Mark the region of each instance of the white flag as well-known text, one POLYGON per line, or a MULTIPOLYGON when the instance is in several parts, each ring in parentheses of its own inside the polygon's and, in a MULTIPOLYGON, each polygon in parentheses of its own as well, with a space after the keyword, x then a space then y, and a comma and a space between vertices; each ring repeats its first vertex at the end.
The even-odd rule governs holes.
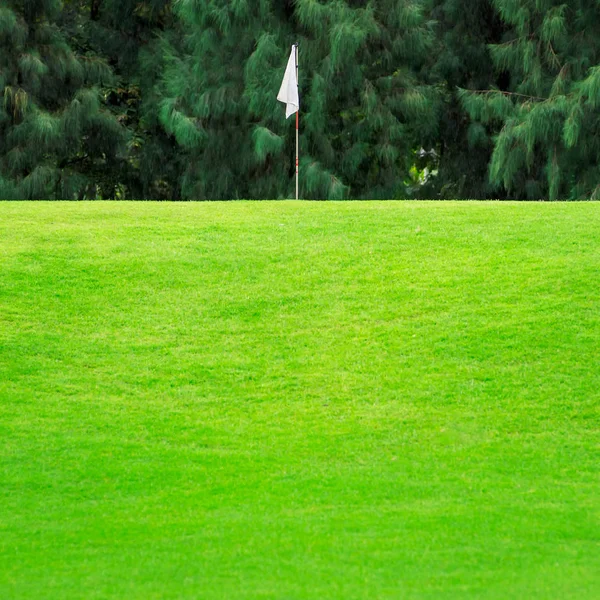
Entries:
POLYGON ((299 111, 299 96, 296 69, 296 55, 297 47, 294 45, 291 52, 281 87, 277 99, 286 105, 286 119, 292 115, 299 111))

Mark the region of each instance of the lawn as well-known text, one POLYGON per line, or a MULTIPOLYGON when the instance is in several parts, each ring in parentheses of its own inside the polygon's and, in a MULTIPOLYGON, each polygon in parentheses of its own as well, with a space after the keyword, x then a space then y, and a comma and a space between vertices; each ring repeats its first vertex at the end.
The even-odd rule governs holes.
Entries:
POLYGON ((144 600, 557 598, 598 599, 600 590, 600 204, 492 203, 0 203, 0 599, 137 599, 144 600))

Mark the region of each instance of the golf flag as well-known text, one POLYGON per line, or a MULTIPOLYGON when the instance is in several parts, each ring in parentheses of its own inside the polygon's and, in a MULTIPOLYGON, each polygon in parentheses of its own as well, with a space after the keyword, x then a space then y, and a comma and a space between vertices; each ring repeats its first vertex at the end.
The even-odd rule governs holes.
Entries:
POLYGON ((299 111, 299 97, 297 75, 297 46, 293 45, 281 87, 277 99, 286 105, 286 119, 299 111))

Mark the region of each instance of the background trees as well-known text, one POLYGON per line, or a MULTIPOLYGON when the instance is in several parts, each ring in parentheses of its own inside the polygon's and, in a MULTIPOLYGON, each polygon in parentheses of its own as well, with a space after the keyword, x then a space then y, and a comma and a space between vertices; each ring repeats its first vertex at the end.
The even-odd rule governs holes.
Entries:
POLYGON ((412 152, 421 134, 434 137, 431 130, 433 102, 428 102, 429 89, 418 82, 415 72, 433 44, 433 31, 419 6, 391 0, 366 3, 350 3, 340 0, 324 3, 308 0, 250 3, 240 0, 180 1, 176 9, 186 35, 180 48, 165 44, 167 59, 160 117, 165 129, 173 135, 190 160, 182 176, 182 196, 195 198, 286 197, 292 193, 294 125, 284 120, 281 105, 274 101, 292 43, 300 42, 302 116, 301 141, 302 195, 307 198, 392 197, 404 194, 404 181, 411 166, 412 152))
POLYGON ((588 198, 600 195, 598 120, 600 73, 597 3, 593 0, 474 0, 467 5, 459 0, 261 0, 64 0, 0 0, 0 198, 138 198, 167 199, 284 198, 293 195, 294 128, 275 99, 292 42, 300 42, 302 197, 320 199, 422 197, 445 198, 588 198))
POLYGON ((111 73, 105 61, 99 56, 75 52, 68 38, 69 22, 63 20, 62 4, 56 0, 15 0, 0 3, 0 88, 3 92, 3 102, 0 108, 0 196, 7 198, 77 198, 102 196, 109 197, 118 193, 112 174, 118 164, 127 132, 102 104, 98 86, 110 84, 111 73))
POLYGON ((157 87, 164 73, 164 62, 163 42, 181 35, 178 23, 173 13, 173 2, 169 0, 94 0, 83 3, 89 7, 79 11, 82 31, 88 46, 97 54, 106 58, 112 69, 114 76, 113 84, 105 89, 106 105, 130 133, 128 142, 127 161, 121 164, 120 176, 129 197, 152 199, 180 199, 179 180, 182 157, 176 142, 162 127, 158 119, 159 104, 162 99, 158 94, 157 87))
POLYGON ((463 104, 474 121, 491 126, 497 131, 490 167, 490 181, 520 198, 597 198, 600 190, 600 151, 598 107, 600 103, 600 52, 599 35, 600 15, 597 3, 586 0, 577 0, 566 3, 553 0, 493 0, 493 6, 506 28, 502 38, 490 47, 493 69, 498 73, 506 73, 506 88, 495 88, 463 94, 463 104))
POLYGON ((490 44, 502 42, 506 26, 489 0, 472 0, 467 4, 460 0, 432 0, 426 4, 429 17, 435 20, 435 45, 425 72, 421 76, 439 95, 441 107, 438 113, 439 124, 438 137, 433 142, 439 154, 438 175, 432 182, 431 194, 444 198, 473 198, 506 197, 506 193, 489 182, 488 167, 493 147, 492 135, 494 131, 490 126, 470 119, 461 103, 460 90, 504 89, 508 82, 504 73, 491 68, 490 44))

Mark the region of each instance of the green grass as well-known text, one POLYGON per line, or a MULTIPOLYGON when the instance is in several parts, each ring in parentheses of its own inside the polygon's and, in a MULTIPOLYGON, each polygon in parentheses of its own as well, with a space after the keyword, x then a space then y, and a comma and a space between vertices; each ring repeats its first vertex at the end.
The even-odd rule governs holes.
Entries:
POLYGON ((280 203, 202 204, 100 203, 0 203, 0 599, 325 599, 500 598, 597 599, 600 592, 600 204, 458 203, 280 203))

